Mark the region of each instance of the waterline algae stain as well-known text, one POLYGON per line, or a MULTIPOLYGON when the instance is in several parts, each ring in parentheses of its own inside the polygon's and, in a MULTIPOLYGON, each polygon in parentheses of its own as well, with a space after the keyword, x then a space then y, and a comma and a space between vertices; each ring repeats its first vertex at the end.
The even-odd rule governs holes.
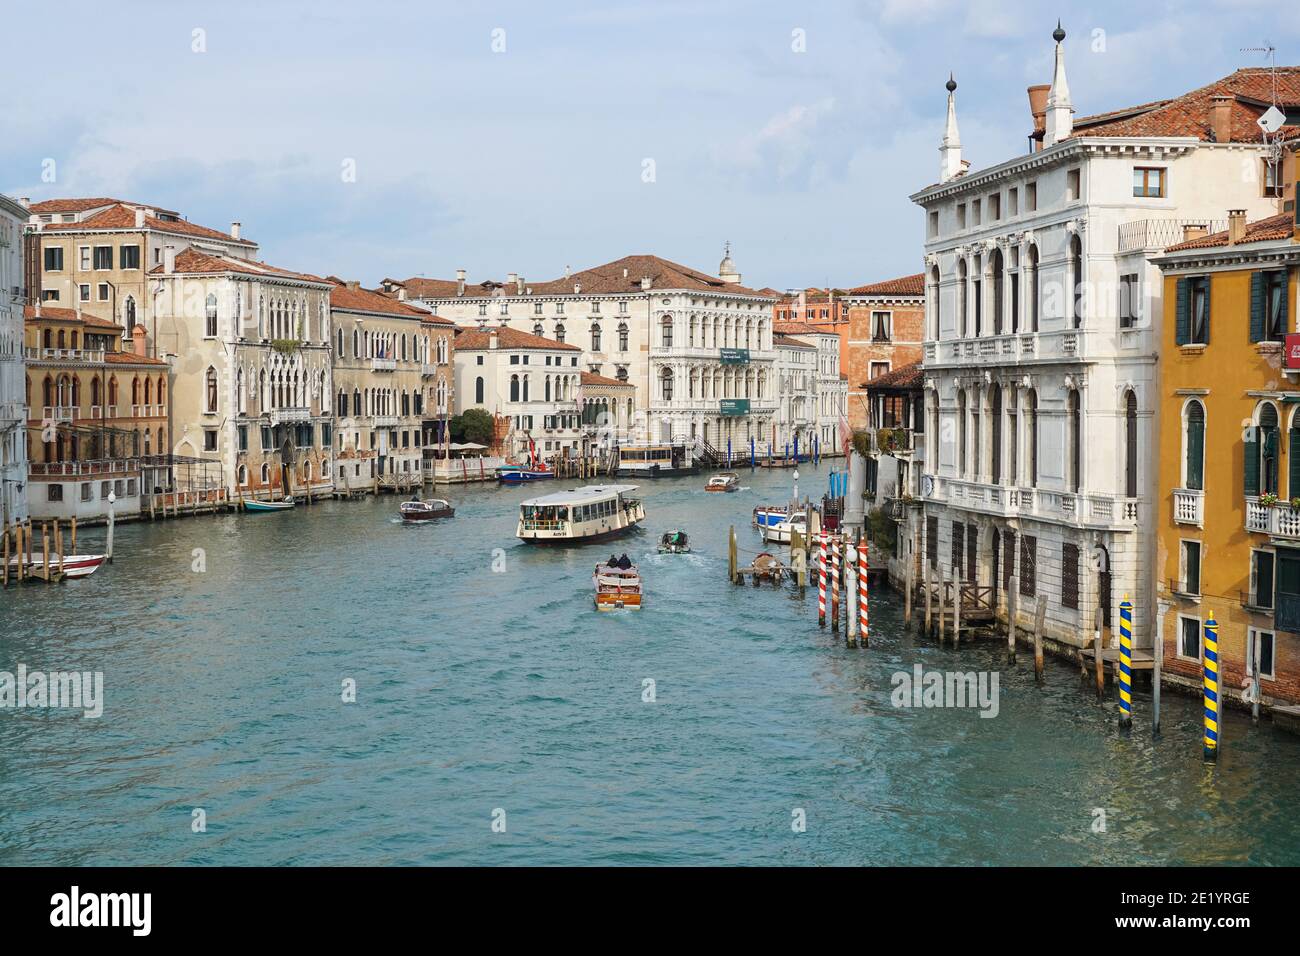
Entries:
MULTIPOLYGON (((535 488, 466 487, 449 490, 456 518, 412 525, 395 518, 393 498, 318 503, 267 519, 235 515, 117 526, 115 564, 80 582, 0 593, 0 671, 103 673, 102 716, 83 720, 81 709, 0 709, 0 864, 701 864, 879 864, 1300 863, 1291 827, 1300 786, 1300 741, 1229 711, 1219 716, 1219 761, 1203 764, 1201 700, 1165 694, 1160 740, 1151 740, 1149 689, 1135 685, 1133 730, 1120 732, 1114 703, 1081 689, 1075 668, 1049 663, 1040 688, 1029 663, 1009 667, 1001 640, 964 642, 958 652, 902 628, 902 596, 874 587, 869 648, 845 649, 843 636, 817 627, 817 589, 732 587, 726 580, 728 526, 736 526, 742 564, 764 548, 749 522, 753 507, 789 495, 789 475, 757 469, 734 495, 705 494, 698 478, 661 479, 643 486, 645 529, 620 540, 654 598, 639 614, 596 614, 591 603, 592 566, 610 556, 607 544, 540 549, 515 539, 519 505, 535 488), (894 674, 918 675, 961 675, 967 706, 924 707, 896 705, 894 674), (671 528, 689 532, 690 554, 659 554, 660 535, 671 528), (193 570, 195 547, 204 549, 203 573, 193 570)), ((825 484, 827 466, 800 472, 801 489, 816 495, 825 484)))

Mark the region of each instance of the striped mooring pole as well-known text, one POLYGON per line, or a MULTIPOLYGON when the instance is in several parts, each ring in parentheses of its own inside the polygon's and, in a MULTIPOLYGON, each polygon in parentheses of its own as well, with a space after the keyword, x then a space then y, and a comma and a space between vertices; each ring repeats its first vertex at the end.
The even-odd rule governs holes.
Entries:
POLYGON ((1203 743, 1204 759, 1212 761, 1217 758, 1219 735, 1219 672, 1217 646, 1218 624, 1211 609, 1204 626, 1203 655, 1204 738, 1203 743))
POLYGON ((1131 728, 1132 722, 1131 672, 1132 658, 1132 619, 1133 605, 1126 594, 1119 607, 1120 621, 1119 672, 1120 728, 1131 728))
POLYGON ((860 646, 864 647, 868 646, 869 630, 869 609, 868 572, 869 566, 867 541, 864 536, 858 547, 858 590, 860 646))
POLYGON ((839 618, 840 590, 840 570, 841 558, 839 534, 838 533, 831 538, 831 568, 830 572, 831 598, 831 629, 838 634, 839 618))
POLYGON ((819 627, 825 627, 827 620, 827 535, 824 531, 819 536, 819 563, 818 586, 818 619, 819 627))

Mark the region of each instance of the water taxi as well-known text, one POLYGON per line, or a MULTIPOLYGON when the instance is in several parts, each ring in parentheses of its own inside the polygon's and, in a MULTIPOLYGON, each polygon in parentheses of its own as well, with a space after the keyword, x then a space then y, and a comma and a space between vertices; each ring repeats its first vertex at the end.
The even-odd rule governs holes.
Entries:
POLYGON ((454 509, 446 499, 431 499, 427 500, 413 499, 401 503, 399 507, 399 514, 404 521, 416 522, 454 516, 454 509))
POLYGON ((727 472, 714 475, 707 482, 704 491, 709 492, 735 492, 739 486, 739 474, 732 472, 727 472))
POLYGON ((691 550, 687 533, 681 529, 665 532, 662 536, 658 549, 658 553, 689 553, 691 550))
POLYGON ((646 517, 641 500, 629 496, 638 486, 613 484, 586 486, 526 500, 521 503, 517 537, 525 541, 538 542, 577 542, 592 541, 621 534, 632 529, 646 517))
POLYGON ((787 506, 757 506, 753 512, 753 525, 761 530, 764 528, 773 526, 786 519, 788 511, 787 506))
POLYGON ((627 443, 619 446, 616 474, 621 477, 653 478, 695 474, 699 468, 694 462, 693 446, 684 441, 654 443, 627 443))
POLYGON ((803 512, 797 512, 772 525, 760 526, 759 530, 764 541, 775 543, 791 543, 791 532, 797 530, 806 542, 807 538, 807 518, 803 512))
POLYGON ((519 464, 508 464, 497 467, 496 472, 499 483, 514 484, 556 478, 555 473, 543 465, 536 467, 519 464))
POLYGON ((610 611, 622 609, 633 610, 640 610, 642 603, 642 584, 638 569, 635 565, 625 568, 606 564, 596 565, 593 575, 593 584, 595 588, 594 603, 597 611, 610 611))
POLYGON ((248 512, 260 513, 282 511, 292 509, 295 505, 295 500, 291 495, 281 500, 244 500, 244 510, 248 512))

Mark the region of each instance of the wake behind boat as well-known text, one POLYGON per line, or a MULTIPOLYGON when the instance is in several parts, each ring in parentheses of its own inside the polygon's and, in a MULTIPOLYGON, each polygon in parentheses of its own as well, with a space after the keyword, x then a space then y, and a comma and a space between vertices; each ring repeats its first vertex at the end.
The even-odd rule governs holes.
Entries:
POLYGON ((632 529, 646 517, 641 499, 629 497, 629 493, 636 490, 637 486, 612 484, 587 486, 526 500, 521 503, 517 537, 530 542, 560 542, 591 541, 622 534, 632 529))

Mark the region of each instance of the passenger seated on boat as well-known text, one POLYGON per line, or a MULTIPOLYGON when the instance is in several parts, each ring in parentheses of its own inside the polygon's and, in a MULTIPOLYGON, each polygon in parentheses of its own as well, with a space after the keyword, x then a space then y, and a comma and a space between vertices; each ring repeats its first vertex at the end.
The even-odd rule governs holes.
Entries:
POLYGON ((615 567, 619 567, 619 559, 614 555, 612 553, 607 563, 607 566, 612 568, 615 567))
POLYGON ((617 567, 624 570, 630 569, 633 565, 625 552, 617 561, 617 567))

